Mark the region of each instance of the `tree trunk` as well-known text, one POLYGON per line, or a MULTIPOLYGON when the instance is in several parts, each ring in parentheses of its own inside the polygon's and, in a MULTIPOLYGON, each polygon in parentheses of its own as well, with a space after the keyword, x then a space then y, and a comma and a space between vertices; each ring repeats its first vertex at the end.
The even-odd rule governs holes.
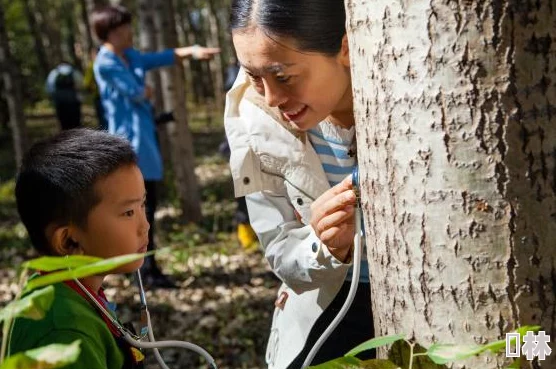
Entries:
MULTIPOLYGON (((215 56, 213 61, 209 62, 209 67, 210 73, 213 77, 214 101, 216 108, 213 112, 223 112, 224 106, 224 95, 223 66, 221 54, 215 56)), ((208 0, 208 7, 209 35, 209 41, 206 46, 216 47, 220 48, 219 23, 216 14, 215 0, 208 0)))
MULTIPOLYGON (((468 1, 430 0, 400 1, 378 0, 371 2, 346 0, 351 56, 359 161, 376 334, 406 333, 424 347, 436 341, 444 343, 479 343, 505 338, 505 333, 521 325, 538 324, 554 339, 556 335, 556 267, 555 262, 556 210, 556 88, 554 84, 556 63, 553 40, 556 35, 556 13, 551 0, 527 1, 511 0, 468 1)), ((507 361, 502 354, 491 360, 480 357, 466 362, 467 368, 502 368, 507 361)), ((556 368, 555 352, 545 360, 531 366, 537 368, 556 368)))
MULTIPOLYGON (((139 0, 137 4, 138 6, 139 34, 139 38, 141 50, 145 52, 150 52, 157 51, 157 33, 162 31, 155 28, 153 16, 152 0, 139 0)), ((153 102, 156 114, 164 111, 164 105, 162 93, 162 88, 160 74, 159 70, 155 69, 148 72, 146 78, 148 83, 153 89, 153 102)), ((164 126, 158 126, 157 130, 159 138, 162 155, 165 162, 169 162, 171 157, 169 149, 170 145, 168 134, 164 126)))
POLYGON ((39 66, 41 72, 41 76, 40 76, 43 80, 46 79, 51 67, 49 64, 45 49, 39 28, 35 16, 36 13, 34 9, 34 1, 30 0, 24 0, 23 5, 28 24, 34 41, 35 49, 39 66))
MULTIPOLYGON (((165 124, 171 143, 171 154, 176 190, 179 195, 184 219, 191 222, 197 222, 201 220, 201 213, 199 189, 194 169, 194 154, 192 138, 188 125, 186 106, 183 66, 181 64, 170 68, 164 68, 161 73, 165 110, 174 112, 175 122, 165 124)), ((154 2, 155 21, 162 26, 158 28, 165 31, 158 33, 161 37, 158 41, 159 46, 172 48, 177 46, 177 36, 172 1, 158 0, 154 2)))
MULTIPOLYGON (((109 5, 109 1, 105 0, 82 0, 82 2, 85 2, 86 8, 87 13, 90 17, 95 9, 101 7, 109 5)), ((90 19, 89 17, 88 23, 90 24, 90 19)))
POLYGON ((21 85, 21 78, 18 72, 18 68, 14 64, 9 47, 9 42, 5 25, 5 16, 2 2, 0 2, 0 72, 2 76, 3 87, 8 108, 9 116, 9 122, 12 134, 12 139, 14 147, 14 154, 16 165, 19 169, 27 144, 27 134, 26 130, 22 95, 20 87, 21 85))
POLYGON ((79 12, 78 27, 82 42, 83 47, 82 50, 82 57, 84 65, 88 65, 90 61, 91 56, 90 52, 95 45, 90 24, 90 14, 88 10, 88 5, 86 0, 80 0, 79 5, 79 12))
POLYGON ((35 3, 37 13, 35 18, 39 21, 39 28, 42 32, 43 42, 47 51, 48 59, 51 66, 55 66, 61 63, 64 59, 64 55, 62 51, 62 44, 61 27, 60 18, 61 20, 59 5, 57 2, 42 0, 35 3))

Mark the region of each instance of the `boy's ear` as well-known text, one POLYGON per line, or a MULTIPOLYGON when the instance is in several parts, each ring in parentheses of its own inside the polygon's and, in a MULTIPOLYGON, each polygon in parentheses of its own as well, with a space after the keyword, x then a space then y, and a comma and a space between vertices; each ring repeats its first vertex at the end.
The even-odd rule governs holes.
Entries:
POLYGON ((341 49, 339 55, 340 61, 343 65, 349 68, 350 66, 349 45, 347 34, 347 33, 343 35, 341 49))
POLYGON ((62 226, 53 226, 47 228, 47 239, 49 240, 52 250, 55 254, 60 256, 80 254, 83 253, 78 243, 72 237, 72 227, 68 225, 62 226))

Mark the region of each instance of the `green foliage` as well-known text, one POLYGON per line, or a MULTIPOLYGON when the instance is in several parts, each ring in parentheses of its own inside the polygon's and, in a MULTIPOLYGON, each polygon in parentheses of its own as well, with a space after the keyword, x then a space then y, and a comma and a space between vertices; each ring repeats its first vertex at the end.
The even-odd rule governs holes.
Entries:
POLYGON ((77 340, 68 345, 60 344, 53 344, 35 349, 16 354, 8 358, 5 362, 0 365, 0 369, 51 369, 60 368, 75 362, 78 358, 80 353, 80 340, 77 340))
POLYGON ((363 361, 351 356, 347 356, 335 359, 319 365, 310 367, 314 369, 399 369, 399 367, 388 360, 378 359, 374 359, 363 361))
MULTIPOLYGON (((427 356, 431 359, 433 363, 441 365, 469 358, 473 356, 478 355, 486 351, 490 351, 495 353, 505 349, 506 345, 506 340, 501 340, 483 345, 434 344, 424 353, 413 353, 414 343, 406 341, 410 346, 411 350, 408 369, 412 369, 412 365, 415 357, 422 356, 427 356)), ((389 345, 404 339, 405 335, 391 335, 374 338, 363 343, 348 352, 344 357, 338 358, 316 366, 311 366, 312 369, 338 369, 342 368, 353 369, 360 368, 375 369, 398 369, 399 367, 389 360, 377 360, 377 359, 362 361, 353 356, 362 352, 382 346, 389 345)), ((540 326, 521 326, 516 330, 522 338, 529 331, 539 332, 540 326)), ((513 362, 507 369, 519 368, 519 359, 513 362)))
POLYGON ((24 263, 23 262, 23 267, 30 269, 34 269, 39 271, 50 272, 57 270, 72 268, 76 268, 91 264, 102 261, 103 259, 96 257, 89 256, 85 255, 72 255, 74 256, 62 257, 57 257, 49 256, 36 258, 24 263))
POLYGON ((0 322, 6 320, 10 320, 16 317, 21 317, 36 320, 43 319, 46 313, 52 304, 54 297, 54 287, 49 286, 36 291, 19 300, 16 300, 10 303, 0 311, 0 322))
POLYGON ((348 352, 345 356, 355 356, 361 352, 376 348, 382 346, 388 345, 400 340, 404 339, 406 337, 403 335, 391 335, 387 336, 377 337, 367 341, 359 345, 348 352))
MULTIPOLYGON (((83 278, 89 276, 106 273, 118 267, 140 259, 144 258, 146 254, 138 253, 137 253, 114 257, 109 259, 102 259, 91 264, 86 264, 73 269, 64 270, 51 273, 30 280, 27 284, 25 291, 30 291, 36 288, 60 282, 67 280, 83 278)), ((61 259, 69 259, 71 264, 76 264, 82 262, 82 259, 78 259, 74 262, 74 256, 70 256, 68 257, 58 257, 61 259)), ((49 259, 47 263, 43 265, 48 268, 52 266, 53 262, 49 259)), ((41 265, 38 265, 38 269, 40 270, 41 265)))
POLYGON ((80 341, 76 341, 69 345, 55 344, 20 353, 3 360, 9 336, 10 326, 15 317, 27 318, 37 320, 44 318, 54 299, 54 289, 53 284, 68 280, 81 278, 104 273, 131 262, 144 258, 145 253, 119 256, 107 259, 79 255, 60 257, 42 257, 23 263, 23 270, 20 280, 20 288, 27 282, 26 286, 24 291, 31 291, 39 287, 48 286, 39 290, 34 291, 23 298, 18 294, 15 300, 0 310, 0 322, 3 322, 3 333, 2 348, 0 354, 0 369, 17 369, 21 368, 32 369, 41 369, 58 368, 76 361, 80 351, 79 347, 80 341), (52 272, 27 281, 27 273, 29 269, 52 272))

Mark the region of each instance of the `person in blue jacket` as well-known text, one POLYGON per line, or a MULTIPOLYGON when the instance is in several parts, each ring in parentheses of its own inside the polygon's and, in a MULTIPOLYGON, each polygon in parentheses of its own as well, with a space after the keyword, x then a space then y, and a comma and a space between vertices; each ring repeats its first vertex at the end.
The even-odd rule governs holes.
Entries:
MULTIPOLYGON (((156 204, 156 183, 163 178, 162 160, 156 136, 155 122, 151 100, 152 90, 145 82, 146 72, 152 69, 168 66, 187 58, 202 59, 211 59, 220 49, 194 46, 169 49, 159 52, 143 53, 133 48, 132 15, 124 6, 108 6, 96 10, 92 15, 92 27, 97 37, 103 44, 96 57, 93 68, 110 133, 125 137, 131 144, 138 157, 138 164, 144 178, 147 192, 146 207, 148 221, 151 225, 149 236, 149 250, 154 249, 153 235, 156 204)), ((147 257, 142 268, 145 284, 154 287, 174 287, 173 283, 162 273, 156 263, 153 255, 147 257)))

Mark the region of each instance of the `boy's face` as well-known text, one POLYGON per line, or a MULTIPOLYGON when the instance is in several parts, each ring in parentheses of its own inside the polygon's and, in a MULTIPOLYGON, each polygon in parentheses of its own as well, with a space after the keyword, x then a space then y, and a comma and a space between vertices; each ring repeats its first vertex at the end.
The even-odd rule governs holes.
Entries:
MULTIPOLYGON (((98 181, 95 185, 95 193, 101 200, 91 211, 88 216, 86 229, 77 229, 74 236, 82 253, 86 255, 107 258, 134 253, 146 253, 148 242, 148 233, 150 226, 145 215, 145 198, 146 194, 142 174, 136 165, 130 165, 121 167, 108 176, 98 181)), ((143 258, 118 268, 110 273, 127 273, 135 271, 143 264, 143 258)))

